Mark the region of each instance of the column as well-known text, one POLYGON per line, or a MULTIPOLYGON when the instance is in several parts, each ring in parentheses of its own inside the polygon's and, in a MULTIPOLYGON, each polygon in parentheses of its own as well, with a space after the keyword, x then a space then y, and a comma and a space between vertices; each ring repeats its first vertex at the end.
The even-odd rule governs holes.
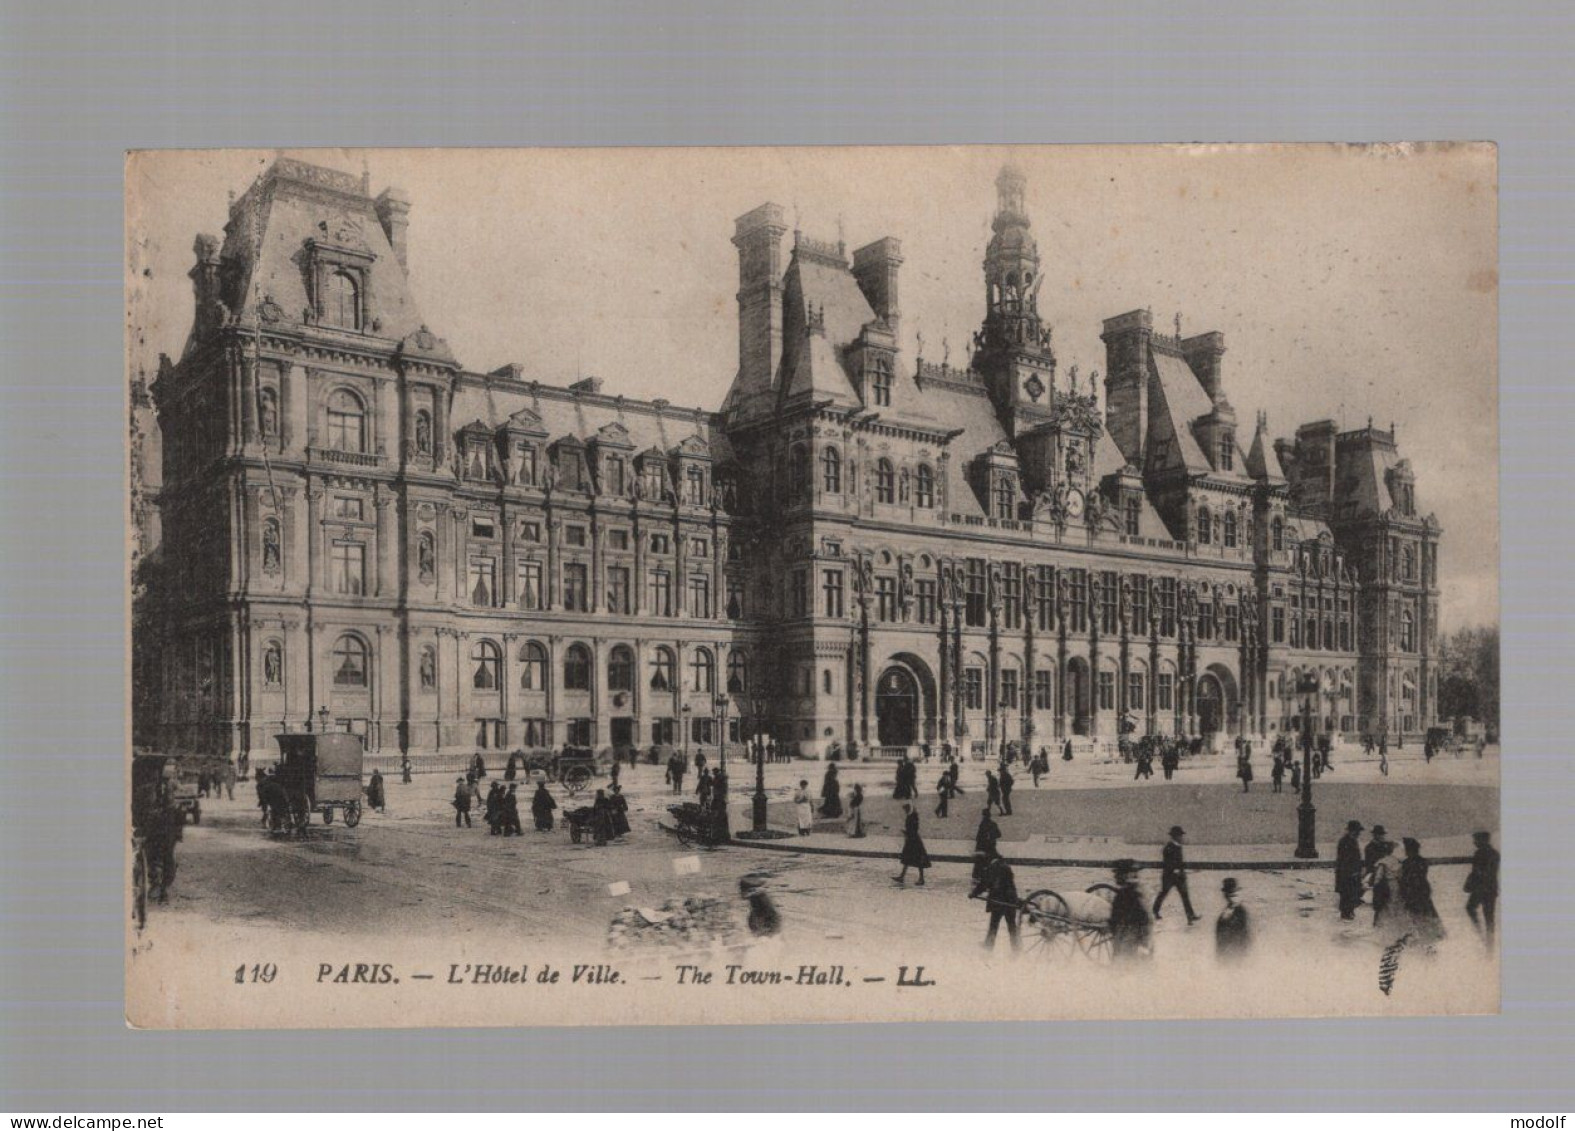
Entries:
POLYGON ((377 545, 375 558, 376 570, 374 593, 380 597, 394 596, 397 591, 397 575, 393 554, 396 538, 395 526, 390 517, 390 505, 393 500, 385 487, 380 485, 375 488, 374 504, 376 517, 376 531, 377 545))
POLYGON ((1067 714, 1068 696, 1067 683, 1068 641, 1065 618, 1060 618, 1057 643, 1057 664, 1055 684, 1056 699, 1055 706, 1055 716, 1056 738, 1063 739, 1068 738, 1067 714))
POLYGON ((951 664, 948 628, 949 620, 947 604, 940 602, 938 613, 940 638, 938 655, 939 685, 937 698, 938 724, 936 739, 939 743, 950 744, 952 735, 949 726, 951 715, 949 700, 951 687, 956 681, 951 664))

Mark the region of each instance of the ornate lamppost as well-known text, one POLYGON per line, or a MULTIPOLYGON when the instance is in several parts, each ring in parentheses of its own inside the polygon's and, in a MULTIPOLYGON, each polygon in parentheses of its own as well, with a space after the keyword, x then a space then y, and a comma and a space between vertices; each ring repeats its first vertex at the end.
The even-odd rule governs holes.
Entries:
POLYGON ((725 771, 725 762, 727 742, 727 718, 730 702, 726 694, 716 694, 713 705, 719 720, 720 731, 718 736, 719 748, 719 768, 725 771))
POLYGON ((1302 697, 1302 720, 1301 734, 1303 754, 1301 801, 1298 807, 1298 832, 1294 857, 1312 859, 1319 857, 1315 842, 1316 834, 1316 810, 1312 801, 1312 762, 1314 743, 1312 728, 1313 709, 1319 695, 1319 681, 1316 675, 1305 675, 1300 678, 1297 691, 1302 697))
POLYGON ((689 703, 684 703, 680 710, 680 720, 683 732, 682 739, 682 747, 684 764, 687 769, 689 765, 690 717, 692 708, 689 703))
POLYGON ((758 691, 753 697, 752 706, 756 748, 755 755, 756 767, 755 788, 752 800, 752 829, 757 834, 765 833, 767 826, 767 800, 764 769, 766 748, 762 723, 766 709, 766 701, 758 691))

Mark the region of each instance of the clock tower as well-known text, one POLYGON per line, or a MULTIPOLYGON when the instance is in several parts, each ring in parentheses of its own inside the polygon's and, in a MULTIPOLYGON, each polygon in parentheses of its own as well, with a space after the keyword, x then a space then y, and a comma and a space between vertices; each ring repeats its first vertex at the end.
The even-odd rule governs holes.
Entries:
POLYGON ((1017 168, 1007 165, 997 177, 998 200, 992 235, 984 260, 987 311, 982 328, 975 336, 974 368, 984 375, 995 407, 1007 429, 1014 436, 1048 419, 1052 411, 1056 365, 1049 326, 1041 320, 1036 302, 1042 281, 1040 260, 1025 205, 1026 178, 1017 168))

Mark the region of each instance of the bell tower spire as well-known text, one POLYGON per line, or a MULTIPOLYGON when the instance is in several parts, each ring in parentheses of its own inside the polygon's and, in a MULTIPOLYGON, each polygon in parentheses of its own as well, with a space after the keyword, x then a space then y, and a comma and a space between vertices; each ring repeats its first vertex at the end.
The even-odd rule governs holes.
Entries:
POLYGON ((1007 164, 996 177, 997 207, 983 264, 986 287, 986 313, 984 323, 975 340, 977 368, 986 376, 996 407, 1011 428, 1020 414, 1032 417, 1049 411, 1054 383, 1055 364, 1050 329, 1040 318, 1037 302, 1042 279, 1040 259, 1026 207, 1027 178, 1020 169, 1007 164))

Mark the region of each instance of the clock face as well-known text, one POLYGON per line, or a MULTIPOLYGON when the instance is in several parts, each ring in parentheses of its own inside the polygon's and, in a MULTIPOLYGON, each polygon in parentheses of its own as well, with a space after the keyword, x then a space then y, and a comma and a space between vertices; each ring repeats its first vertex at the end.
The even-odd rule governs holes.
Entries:
POLYGON ((1070 516, 1074 518, 1081 517, 1084 511, 1084 498, 1082 492, 1074 490, 1069 493, 1067 500, 1067 510, 1070 516))

